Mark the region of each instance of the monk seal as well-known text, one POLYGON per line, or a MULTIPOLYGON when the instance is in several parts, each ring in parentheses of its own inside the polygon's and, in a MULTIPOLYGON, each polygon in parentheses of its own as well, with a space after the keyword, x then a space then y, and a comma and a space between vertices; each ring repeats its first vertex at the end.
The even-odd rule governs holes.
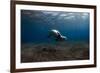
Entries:
POLYGON ((48 38, 53 38, 57 41, 64 41, 68 38, 65 36, 61 35, 61 34, 58 30, 54 29, 53 29, 49 31, 48 38))

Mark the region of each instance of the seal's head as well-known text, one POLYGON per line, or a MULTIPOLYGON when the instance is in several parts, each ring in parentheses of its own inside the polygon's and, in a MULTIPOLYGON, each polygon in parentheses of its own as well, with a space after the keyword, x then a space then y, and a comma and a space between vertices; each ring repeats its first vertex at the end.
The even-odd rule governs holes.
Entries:
POLYGON ((49 33, 48 37, 50 38, 51 37, 55 39, 57 41, 63 41, 67 39, 65 36, 61 35, 61 34, 58 30, 52 29, 53 30, 49 31, 49 33))

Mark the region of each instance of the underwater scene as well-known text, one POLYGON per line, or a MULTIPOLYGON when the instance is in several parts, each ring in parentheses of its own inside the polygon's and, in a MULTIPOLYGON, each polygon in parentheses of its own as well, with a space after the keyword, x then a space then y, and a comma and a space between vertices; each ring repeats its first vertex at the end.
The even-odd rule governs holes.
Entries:
POLYGON ((55 11, 37 10, 23 10, 22 8, 21 13, 21 48, 21 61, 22 63, 35 62, 41 62, 58 61, 64 61, 81 60, 85 60, 89 59, 89 34, 90 14, 87 12, 75 12, 59 11, 55 11))

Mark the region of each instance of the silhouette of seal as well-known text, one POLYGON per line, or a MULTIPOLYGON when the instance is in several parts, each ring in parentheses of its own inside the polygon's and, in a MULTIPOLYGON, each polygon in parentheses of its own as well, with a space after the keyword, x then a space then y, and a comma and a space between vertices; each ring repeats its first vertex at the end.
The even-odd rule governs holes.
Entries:
POLYGON ((57 41, 64 41, 68 38, 65 36, 61 35, 61 34, 58 30, 54 29, 53 29, 49 31, 48 38, 54 38, 56 42, 57 41))

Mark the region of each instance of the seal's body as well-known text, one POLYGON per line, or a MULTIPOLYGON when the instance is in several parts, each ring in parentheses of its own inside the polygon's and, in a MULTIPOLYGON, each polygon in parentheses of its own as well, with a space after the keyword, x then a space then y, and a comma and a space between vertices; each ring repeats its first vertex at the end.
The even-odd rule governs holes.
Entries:
POLYGON ((58 30, 52 29, 49 33, 48 37, 50 38, 51 37, 55 39, 57 41, 63 41, 67 39, 66 37, 61 35, 61 34, 58 30))

